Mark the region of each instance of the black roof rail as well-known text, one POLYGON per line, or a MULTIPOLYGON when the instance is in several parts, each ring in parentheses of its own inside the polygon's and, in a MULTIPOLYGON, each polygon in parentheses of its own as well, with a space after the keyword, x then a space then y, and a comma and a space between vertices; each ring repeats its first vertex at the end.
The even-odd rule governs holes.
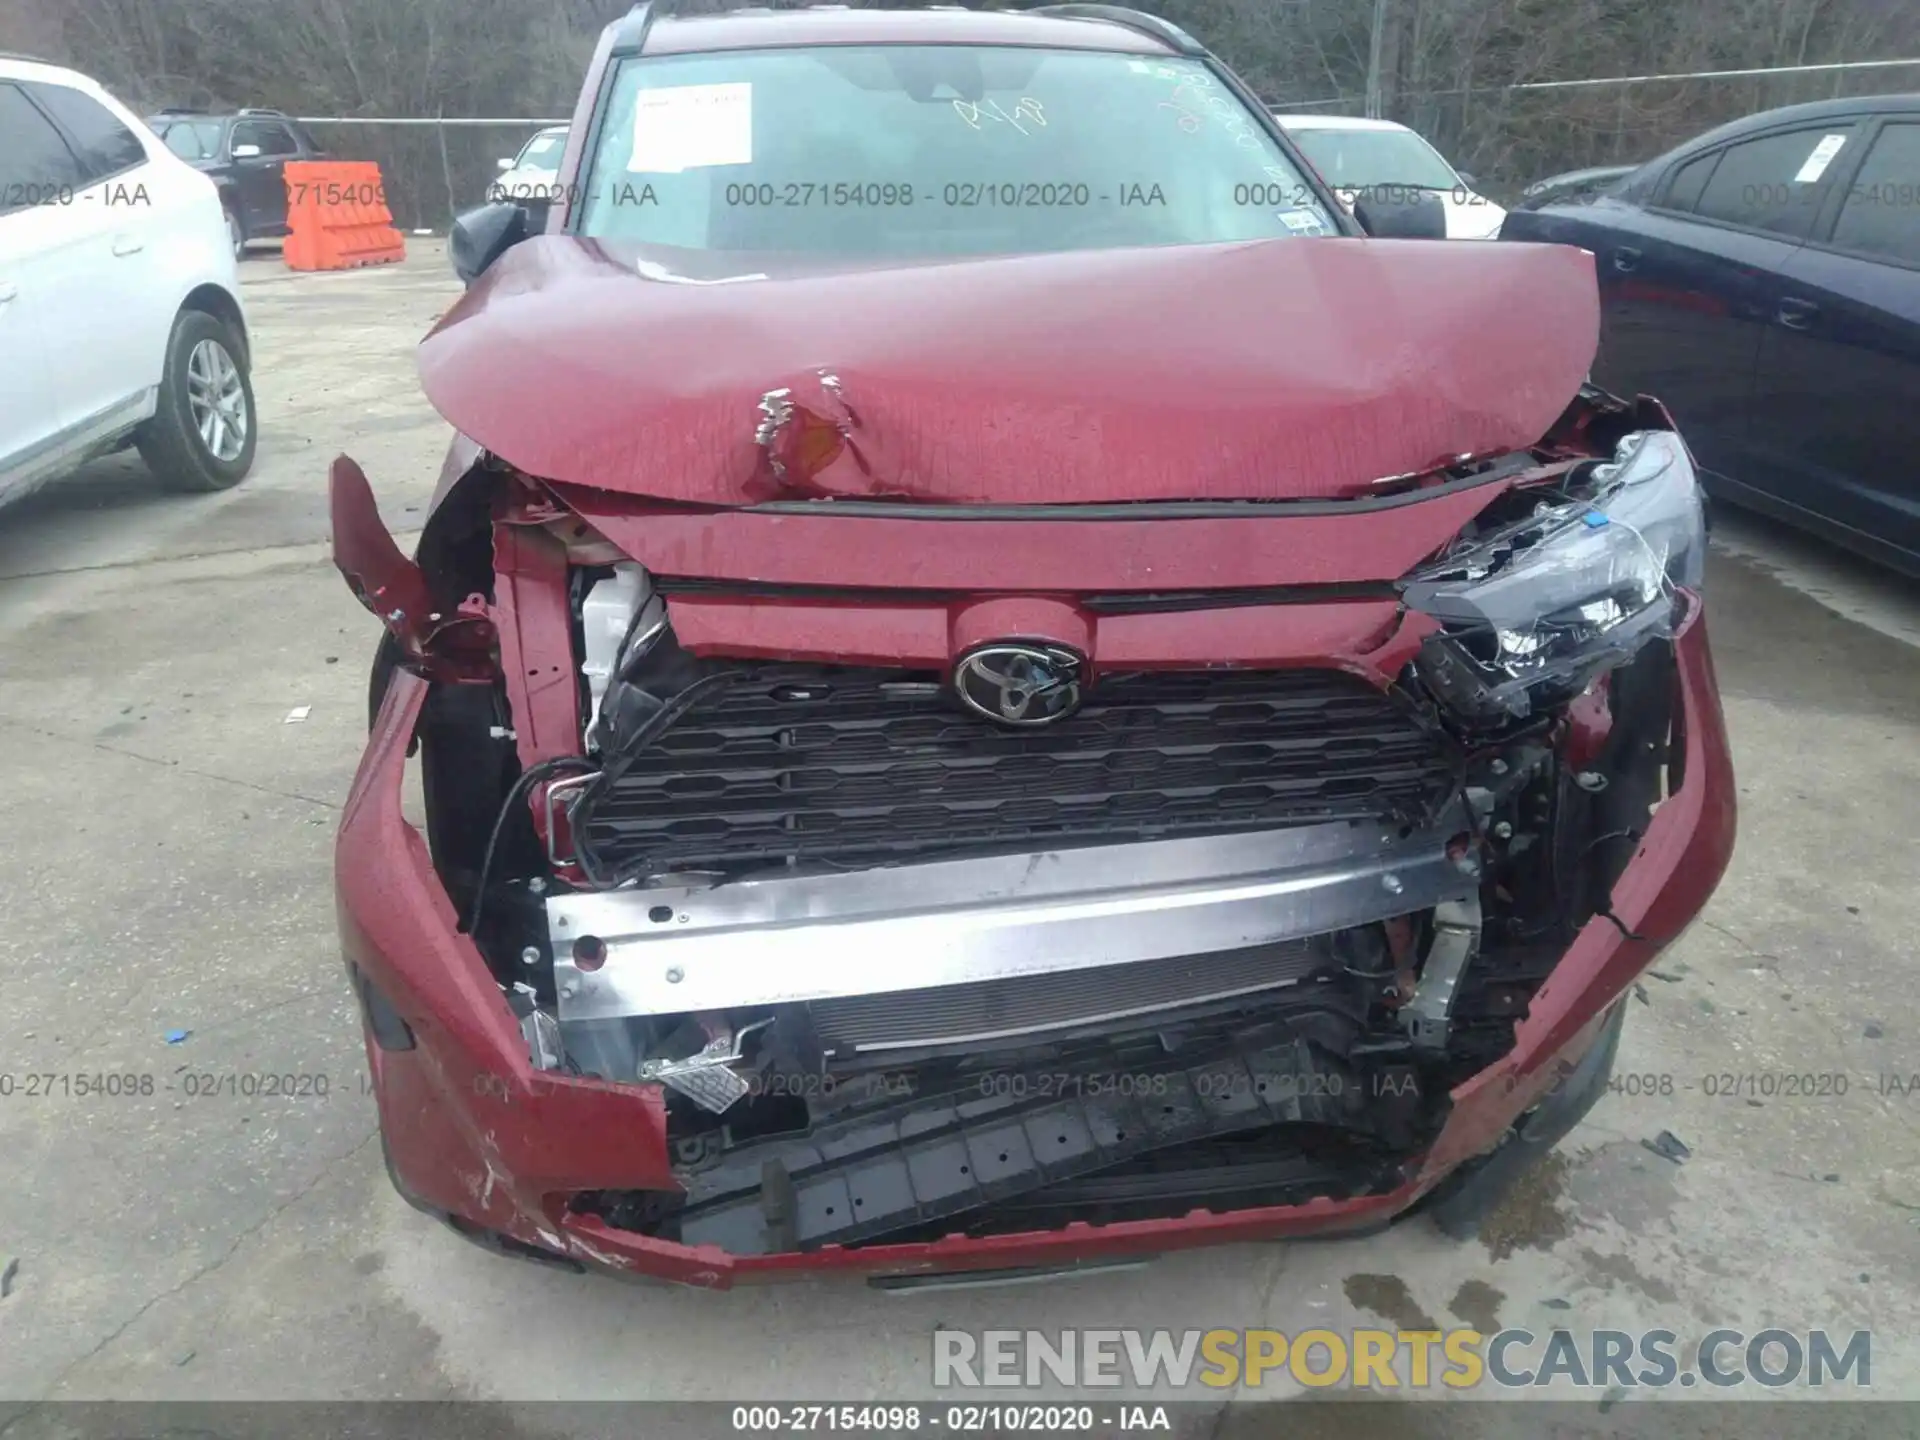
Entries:
POLYGON ((1097 3, 1062 3, 1041 5, 1020 13, 1066 18, 1103 21, 1128 28, 1166 43, 1180 53, 1192 55, 1207 54, 1205 47, 1184 30, 1159 16, 1125 6, 1097 3))
POLYGON ((670 5, 664 0, 639 0, 625 16, 613 23, 615 32, 612 54, 638 54, 643 48, 648 34, 655 20, 669 13, 670 5))

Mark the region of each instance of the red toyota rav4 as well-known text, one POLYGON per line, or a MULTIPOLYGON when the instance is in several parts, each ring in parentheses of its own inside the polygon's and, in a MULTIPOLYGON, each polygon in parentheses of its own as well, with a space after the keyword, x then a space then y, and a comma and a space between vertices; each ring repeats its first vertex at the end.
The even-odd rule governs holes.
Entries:
POLYGON ((462 218, 452 249, 470 288, 421 345, 425 393, 460 433, 414 559, 396 549, 352 460, 331 471, 336 560, 388 631, 374 672, 372 734, 338 836, 338 906, 394 1183, 411 1201, 496 1250, 706 1286, 805 1271, 864 1271, 897 1286, 979 1271, 1031 1273, 1210 1242, 1365 1230, 1420 1208, 1462 1234, 1604 1091, 1632 981, 1706 903, 1734 845, 1734 787, 1702 611, 1703 508, 1690 455, 1656 401, 1608 397, 1585 384, 1598 327, 1593 257, 1572 247, 1426 241, 1421 202, 1368 196, 1349 217, 1243 84, 1182 31, 1141 12, 1072 3, 1019 13, 819 10, 668 19, 642 8, 606 31, 577 109, 552 210, 497 205, 462 218), (402 817, 415 755, 426 836, 402 817))

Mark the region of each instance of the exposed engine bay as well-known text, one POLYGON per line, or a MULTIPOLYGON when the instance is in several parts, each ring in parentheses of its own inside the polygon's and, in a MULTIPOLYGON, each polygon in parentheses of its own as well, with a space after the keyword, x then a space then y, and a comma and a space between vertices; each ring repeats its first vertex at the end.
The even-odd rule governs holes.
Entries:
MULTIPOLYGON (((1392 601, 1401 658, 1385 681, 1334 663, 1140 668, 1096 661, 1055 637, 1010 634, 968 647, 951 668, 720 652, 678 633, 674 603, 733 591, 652 570, 513 467, 483 455, 449 498, 419 557, 433 594, 470 597, 425 628, 396 622, 384 657, 436 680, 418 734, 432 858, 519 1022, 535 1068, 661 1088, 678 1191, 582 1192, 570 1203, 621 1228, 746 1255, 1359 1196, 1393 1189, 1445 1123, 1451 1089, 1498 1059, 1574 933, 1597 914, 1676 775, 1673 633, 1701 564, 1702 512, 1689 457, 1655 408, 1585 391, 1537 450, 1400 479, 1400 495, 1484 485, 1497 493, 1450 543, 1391 586, 1278 599, 1392 601), (571 671, 528 659, 539 630, 566 637, 571 671), (503 675, 476 663, 486 625, 497 625, 503 675)), ((1250 603, 1246 595, 1074 595, 1079 608, 1183 613, 1250 603)), ((360 579, 362 595, 399 613, 436 603, 360 579)), ((855 589, 807 603, 872 603, 855 589)))

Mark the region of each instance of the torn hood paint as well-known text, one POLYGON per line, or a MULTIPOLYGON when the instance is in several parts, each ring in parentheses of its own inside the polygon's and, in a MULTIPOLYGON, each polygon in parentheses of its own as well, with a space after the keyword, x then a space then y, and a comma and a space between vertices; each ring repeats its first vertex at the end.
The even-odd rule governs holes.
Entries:
POLYGON ((1008 504, 1354 496, 1381 479, 1534 444, 1585 381, 1597 344, 1599 309, 1591 254, 1549 245, 1313 238, 858 266, 799 257, 704 254, 543 234, 511 249, 423 340, 418 359, 427 397, 458 430, 533 476, 675 501, 719 505, 826 496, 1008 504))

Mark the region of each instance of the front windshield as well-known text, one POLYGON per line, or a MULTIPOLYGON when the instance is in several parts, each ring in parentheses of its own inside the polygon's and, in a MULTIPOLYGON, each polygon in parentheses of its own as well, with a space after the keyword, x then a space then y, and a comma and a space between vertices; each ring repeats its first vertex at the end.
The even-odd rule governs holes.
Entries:
POLYGON ((1337 190, 1397 187, 1451 191, 1462 182, 1442 157, 1420 137, 1408 131, 1321 128, 1291 130, 1290 135, 1328 184, 1337 190))
POLYGON ((708 251, 794 251, 836 255, 914 257, 1202 243, 1340 233, 1316 194, 1251 112, 1202 62, 1101 52, 971 46, 837 46, 642 58, 626 61, 616 75, 600 136, 584 171, 577 233, 708 251))
POLYGON ((552 173, 558 172, 564 153, 566 141, 566 130, 555 130, 540 133, 527 143, 515 161, 514 168, 552 173))

